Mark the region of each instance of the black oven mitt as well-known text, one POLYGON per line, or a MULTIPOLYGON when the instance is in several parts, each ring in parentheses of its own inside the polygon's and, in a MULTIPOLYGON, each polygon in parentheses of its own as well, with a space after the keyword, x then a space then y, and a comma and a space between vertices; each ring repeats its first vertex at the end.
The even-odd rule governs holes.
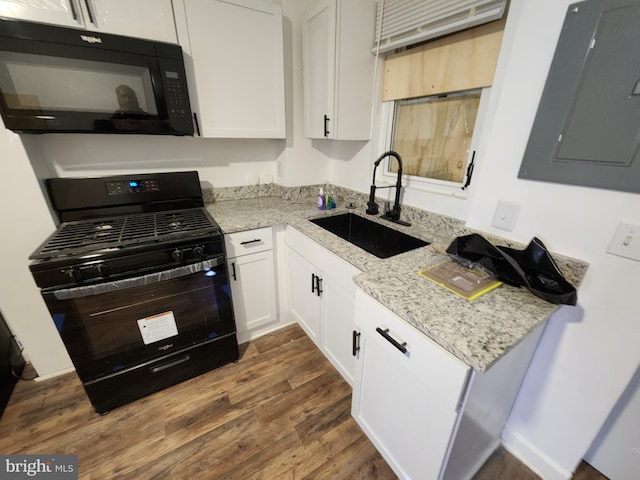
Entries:
POLYGON ((553 304, 577 305, 577 291, 564 277, 543 243, 536 236, 523 251, 505 247, 496 247, 479 234, 473 234, 465 236, 457 237, 446 250, 449 255, 467 260, 473 263, 477 263, 495 274, 500 281, 513 286, 524 286, 533 294, 553 304))

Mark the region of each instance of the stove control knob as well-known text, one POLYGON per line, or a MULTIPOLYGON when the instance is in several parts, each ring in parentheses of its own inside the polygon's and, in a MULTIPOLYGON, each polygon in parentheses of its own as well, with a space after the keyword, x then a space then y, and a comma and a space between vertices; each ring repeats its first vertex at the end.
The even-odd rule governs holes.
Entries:
POLYGON ((103 277, 107 277, 109 274, 109 269, 107 265, 103 263, 99 263, 101 264, 96 264, 94 268, 99 275, 103 277))
POLYGON ((184 253, 182 250, 178 249, 177 249, 173 251, 171 255, 174 261, 178 262, 182 262, 184 259, 184 253))
POLYGON ((71 279, 78 282, 82 280, 82 272, 78 269, 72 267, 67 270, 64 273, 71 279))
POLYGON ((196 258, 202 258, 204 255, 204 247, 200 246, 195 246, 192 251, 192 255, 196 258))

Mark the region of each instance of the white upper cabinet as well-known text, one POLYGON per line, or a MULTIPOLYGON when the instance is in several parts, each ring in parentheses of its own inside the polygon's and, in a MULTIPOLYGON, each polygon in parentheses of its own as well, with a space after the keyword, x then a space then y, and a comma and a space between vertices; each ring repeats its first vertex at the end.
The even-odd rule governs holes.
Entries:
POLYGON ((303 31, 303 65, 305 137, 316 139, 351 140, 369 140, 370 134, 375 58, 371 53, 374 35, 376 3, 370 0, 321 0, 304 16, 303 31))
POLYGON ((192 109, 196 117, 197 129, 202 137, 227 138, 285 138, 284 61, 282 15, 281 7, 268 1, 260 0, 174 0, 174 10, 179 42, 184 51, 192 109))
POLYGON ((137 0, 133 1, 111 0, 0 0, 0 16, 5 17, 101 32, 161 41, 176 44, 177 40, 171 0, 137 0))

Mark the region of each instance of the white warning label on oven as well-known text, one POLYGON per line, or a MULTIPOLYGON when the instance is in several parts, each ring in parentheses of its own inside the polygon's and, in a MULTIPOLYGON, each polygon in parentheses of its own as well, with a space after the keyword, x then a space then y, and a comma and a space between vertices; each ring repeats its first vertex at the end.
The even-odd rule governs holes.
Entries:
POLYGON ((172 311, 168 311, 163 313, 137 320, 138 325, 145 345, 178 335, 178 332, 176 322, 172 311))

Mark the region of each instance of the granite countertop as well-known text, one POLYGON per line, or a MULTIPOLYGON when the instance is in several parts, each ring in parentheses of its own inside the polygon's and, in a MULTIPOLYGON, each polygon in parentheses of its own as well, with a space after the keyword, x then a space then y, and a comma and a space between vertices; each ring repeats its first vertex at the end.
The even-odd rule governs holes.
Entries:
MULTIPOLYGON (((314 198, 283 199, 276 196, 217 201, 207 205, 207 209, 225 233, 230 233, 282 224, 290 225, 361 270, 353 279, 356 285, 475 370, 483 372, 517 344, 559 308, 535 296, 525 289, 504 285, 470 302, 450 292, 416 273, 441 259, 446 248, 455 237, 469 233, 461 221, 423 211, 403 212, 403 220, 408 215, 413 225, 409 227, 398 226, 374 216, 364 215, 364 208, 347 209, 343 207, 328 211, 318 211, 314 198), (357 247, 310 222, 309 219, 346 212, 351 211, 427 241, 432 244, 386 259, 381 259, 357 247)), ((587 264, 581 261, 553 255, 569 282, 577 286, 586 271, 587 264)), ((519 247, 508 242, 486 236, 492 243, 519 247)))

